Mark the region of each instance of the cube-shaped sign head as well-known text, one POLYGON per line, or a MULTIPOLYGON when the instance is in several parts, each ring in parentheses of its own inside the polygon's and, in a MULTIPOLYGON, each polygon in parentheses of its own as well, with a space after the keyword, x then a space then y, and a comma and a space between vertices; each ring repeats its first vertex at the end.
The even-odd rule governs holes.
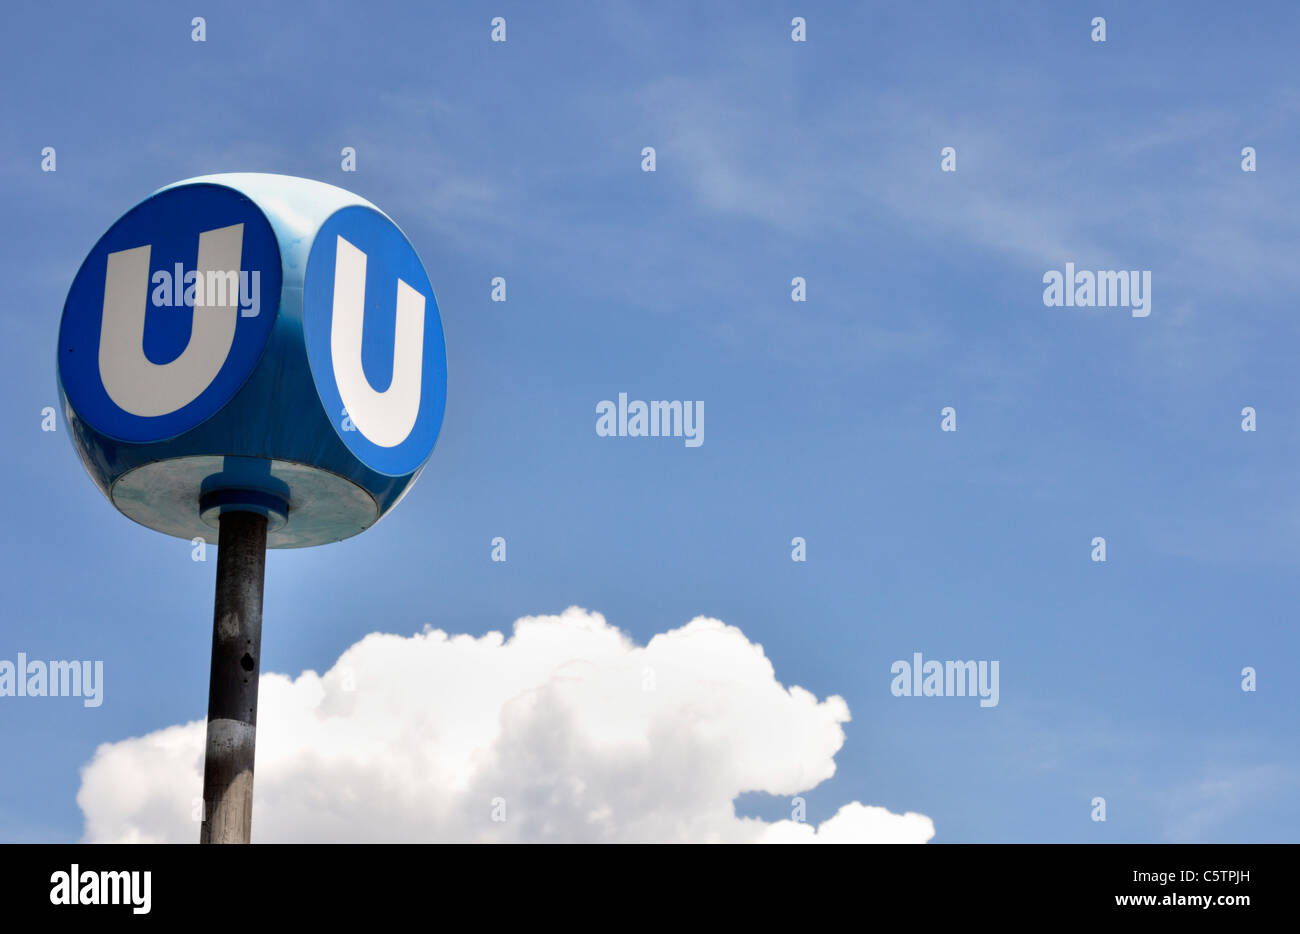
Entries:
POLYGON ((223 510, 244 509, 267 515, 269 547, 298 547, 337 541, 369 528, 400 500, 428 460, 441 427, 446 402, 446 352, 438 307, 426 272, 409 240, 388 216, 359 196, 320 182, 278 175, 230 174, 192 179, 163 188, 126 213, 100 238, 74 278, 62 315, 58 344, 58 383, 74 443, 91 478, 122 513, 149 527, 184 538, 211 537, 223 510))

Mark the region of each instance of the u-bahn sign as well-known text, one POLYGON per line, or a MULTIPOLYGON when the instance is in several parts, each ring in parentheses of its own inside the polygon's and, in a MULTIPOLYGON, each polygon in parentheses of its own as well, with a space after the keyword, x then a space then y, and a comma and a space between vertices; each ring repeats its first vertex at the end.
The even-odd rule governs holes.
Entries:
POLYGON ((182 538, 211 537, 222 512, 234 508, 268 516, 268 547, 300 547, 342 540, 372 525, 400 500, 431 454, 442 423, 446 392, 446 356, 441 322, 431 283, 414 249, 396 224, 370 202, 337 187, 304 179, 264 174, 229 174, 190 179, 163 188, 126 213, 98 240, 73 281, 63 312, 58 343, 58 383, 74 443, 89 474, 118 510, 145 526, 182 538))

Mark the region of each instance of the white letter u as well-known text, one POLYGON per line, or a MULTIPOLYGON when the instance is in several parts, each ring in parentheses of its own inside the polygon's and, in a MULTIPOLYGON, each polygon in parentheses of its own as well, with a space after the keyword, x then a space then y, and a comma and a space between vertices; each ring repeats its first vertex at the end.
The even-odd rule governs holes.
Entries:
MULTIPOLYGON (((212 304, 195 299, 190 339, 182 354, 166 364, 155 364, 144 355, 143 340, 148 297, 151 244, 108 254, 98 359, 103 386, 114 403, 130 414, 149 418, 169 414, 192 402, 211 384, 225 363, 233 342, 238 316, 238 290, 223 296, 227 304, 212 304)), ((209 272, 240 270, 243 223, 200 233, 197 267, 199 277, 207 280, 209 272)))
POLYGON ((368 440, 381 447, 391 448, 404 441, 414 427, 420 407, 425 297, 400 278, 397 284, 396 315, 392 375, 390 387, 382 392, 375 391, 364 373, 362 362, 362 342, 367 255, 339 235, 337 239, 331 337, 331 352, 335 378, 342 401, 354 425, 368 440))

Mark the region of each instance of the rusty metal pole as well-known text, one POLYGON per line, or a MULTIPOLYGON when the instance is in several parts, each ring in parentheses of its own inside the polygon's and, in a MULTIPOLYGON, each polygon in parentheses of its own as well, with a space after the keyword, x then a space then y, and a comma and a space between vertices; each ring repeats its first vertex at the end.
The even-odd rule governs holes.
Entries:
POLYGON ((266 516, 254 512, 227 511, 220 514, 203 793, 204 810, 200 838, 201 843, 250 843, 265 560, 268 524, 266 516))

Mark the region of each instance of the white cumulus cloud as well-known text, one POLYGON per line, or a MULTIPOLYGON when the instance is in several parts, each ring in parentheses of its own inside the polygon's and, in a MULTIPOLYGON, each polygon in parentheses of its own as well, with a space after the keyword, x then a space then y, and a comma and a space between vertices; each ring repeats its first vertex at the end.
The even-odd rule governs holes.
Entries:
MULTIPOLYGON (((309 670, 296 678, 267 672, 261 679, 253 825, 254 842, 455 841, 924 842, 935 834, 929 817, 850 802, 820 825, 736 817, 733 801, 749 790, 793 797, 832 776, 850 711, 838 695, 821 700, 798 686, 783 688, 764 652, 737 628, 703 616, 638 645, 596 613, 572 607, 559 615, 520 618, 509 640, 496 631, 477 638, 430 629, 409 637, 374 632, 349 648, 323 676, 309 670)), ((85 840, 93 842, 187 842, 197 840, 196 799, 201 797, 204 723, 197 721, 99 747, 83 771, 77 800, 85 816, 85 840)))

